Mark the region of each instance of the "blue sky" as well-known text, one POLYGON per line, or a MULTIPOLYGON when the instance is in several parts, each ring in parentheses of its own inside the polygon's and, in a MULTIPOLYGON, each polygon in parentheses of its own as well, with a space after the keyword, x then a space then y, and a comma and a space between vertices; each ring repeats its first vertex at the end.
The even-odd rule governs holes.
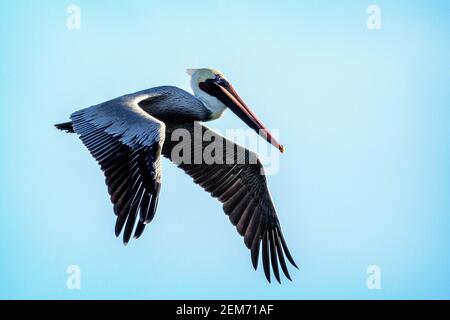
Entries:
MULTIPOLYGON (((449 3, 445 1, 353 1, 301 3, 297 1, 130 1, 122 2, 100 1, 1 1, 0 6, 0 86, 2 101, 0 112, 0 142, 2 146, 0 192, 0 298, 125 298, 152 299, 173 298, 298 299, 321 298, 450 298, 450 199, 449 58, 450 46, 449 3), (291 269, 294 281, 268 285, 261 270, 253 272, 248 251, 216 201, 192 183, 189 177, 167 161, 163 162, 164 177, 158 213, 142 238, 124 247, 113 233, 115 220, 100 170, 77 138, 56 131, 52 124, 66 120, 71 112, 133 91, 167 84, 189 89, 185 68, 209 66, 220 69, 269 128, 277 128, 288 152, 280 157, 280 171, 268 180, 288 244, 301 269, 291 269), (73 3, 81 8, 81 30, 66 29, 66 8, 73 3), (81 290, 66 289, 66 267, 77 264, 81 269, 81 290), (366 8, 373 3, 381 7, 381 30, 368 30, 366 8), (366 269, 370 264, 381 267, 381 290, 368 290, 366 269)), ((208 125, 217 129, 239 128, 244 125, 229 111, 223 118, 208 125)))

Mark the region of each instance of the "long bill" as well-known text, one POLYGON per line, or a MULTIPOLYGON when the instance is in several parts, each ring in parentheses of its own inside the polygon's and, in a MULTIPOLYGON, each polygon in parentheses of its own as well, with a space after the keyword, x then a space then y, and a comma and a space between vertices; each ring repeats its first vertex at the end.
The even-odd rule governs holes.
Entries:
POLYGON ((230 83, 226 81, 218 82, 214 80, 207 81, 200 84, 201 89, 213 95, 217 98, 236 114, 239 118, 262 137, 283 153, 285 152, 285 148, 275 139, 267 128, 251 110, 242 99, 230 83))

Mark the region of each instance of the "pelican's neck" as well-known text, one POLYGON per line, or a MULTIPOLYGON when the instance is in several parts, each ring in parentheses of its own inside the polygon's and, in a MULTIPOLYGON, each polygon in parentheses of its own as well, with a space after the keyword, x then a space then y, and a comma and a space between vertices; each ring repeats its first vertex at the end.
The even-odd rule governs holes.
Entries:
POLYGON ((208 120, 213 120, 218 118, 222 116, 223 113, 227 108, 222 102, 215 97, 208 94, 199 88, 197 84, 195 84, 191 83, 191 86, 194 93, 194 96, 202 102, 206 109, 210 112, 210 116, 208 120))
POLYGON ((211 113, 208 120, 214 120, 221 117, 223 113, 226 109, 226 106, 221 103, 218 99, 214 97, 208 98, 196 96, 203 104, 207 110, 211 113), (213 100, 215 99, 216 101, 213 100))

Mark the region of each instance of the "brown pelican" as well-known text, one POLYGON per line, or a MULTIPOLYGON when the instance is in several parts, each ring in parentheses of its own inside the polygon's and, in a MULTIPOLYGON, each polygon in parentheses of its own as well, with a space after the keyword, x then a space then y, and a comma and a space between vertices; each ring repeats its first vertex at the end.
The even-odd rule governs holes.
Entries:
MULTIPOLYGON (((103 172, 116 216, 115 235, 119 236, 123 229, 123 242, 127 244, 133 232, 136 239, 140 237, 146 225, 152 221, 157 207, 161 183, 161 154, 173 161, 209 193, 223 203, 223 209, 244 240, 245 244, 251 251, 252 265, 257 269, 260 250, 262 257, 262 263, 266 278, 270 283, 271 267, 276 278, 280 283, 279 265, 287 278, 291 280, 285 260, 285 256, 293 266, 297 267, 286 245, 266 181, 262 166, 256 154, 216 133, 200 123, 216 119, 228 108, 265 139, 282 152, 285 148, 275 140, 262 123, 244 102, 222 73, 214 69, 188 69, 193 95, 177 87, 169 86, 156 87, 130 94, 77 111, 70 116, 71 121, 55 125, 58 129, 77 134, 92 155, 100 165, 103 172), (223 141, 222 146, 233 146, 223 153, 223 158, 231 156, 233 161, 221 161, 210 163, 192 161, 192 155, 188 156, 188 161, 174 161, 173 150, 179 142, 171 139, 176 130, 183 129, 194 135, 197 126, 216 141, 223 141), (254 161, 235 161, 243 157, 254 161)), ((193 139, 186 142, 191 150, 203 152, 208 143, 204 141, 197 142, 193 139)))

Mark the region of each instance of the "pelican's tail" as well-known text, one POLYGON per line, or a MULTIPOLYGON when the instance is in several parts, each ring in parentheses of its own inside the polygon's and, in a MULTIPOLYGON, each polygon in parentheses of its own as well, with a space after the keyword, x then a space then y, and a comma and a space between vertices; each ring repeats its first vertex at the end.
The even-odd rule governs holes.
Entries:
POLYGON ((75 132, 73 127, 72 122, 67 122, 65 123, 55 124, 55 127, 60 130, 65 131, 68 133, 73 133, 75 132))

